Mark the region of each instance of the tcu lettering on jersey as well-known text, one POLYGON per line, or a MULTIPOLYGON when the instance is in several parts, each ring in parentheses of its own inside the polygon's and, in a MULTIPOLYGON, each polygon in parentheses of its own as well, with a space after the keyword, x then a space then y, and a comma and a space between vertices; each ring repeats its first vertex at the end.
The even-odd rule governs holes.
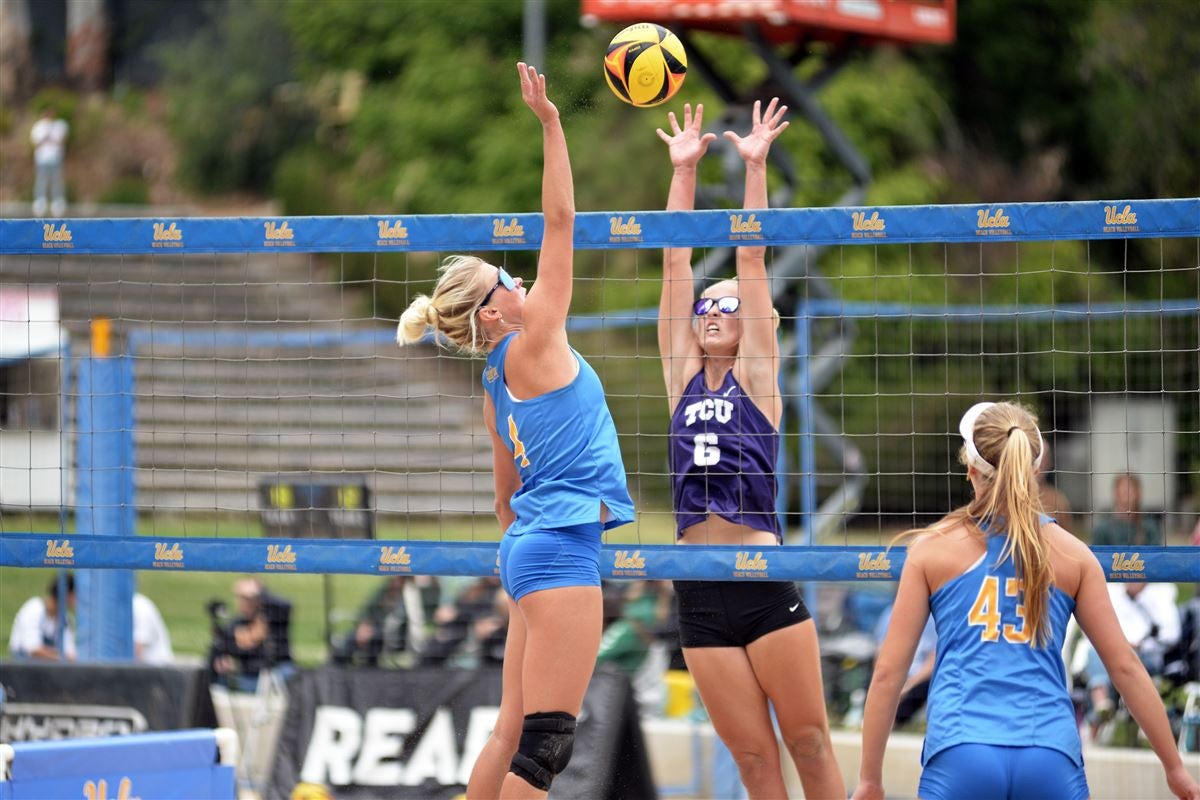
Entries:
POLYGON ((705 398, 687 405, 684 410, 686 427, 693 425, 697 419, 704 421, 709 421, 715 418, 718 423, 725 424, 731 420, 734 406, 730 401, 719 398, 705 398))

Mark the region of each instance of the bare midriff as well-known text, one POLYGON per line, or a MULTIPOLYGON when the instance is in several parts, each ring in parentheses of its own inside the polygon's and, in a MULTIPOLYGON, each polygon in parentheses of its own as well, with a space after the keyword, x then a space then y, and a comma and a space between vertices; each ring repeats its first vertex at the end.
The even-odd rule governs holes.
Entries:
POLYGON ((755 529, 745 525, 734 523, 716 514, 709 514, 705 520, 685 528, 678 542, 683 544, 752 546, 758 547, 778 545, 778 541, 772 532, 755 529))

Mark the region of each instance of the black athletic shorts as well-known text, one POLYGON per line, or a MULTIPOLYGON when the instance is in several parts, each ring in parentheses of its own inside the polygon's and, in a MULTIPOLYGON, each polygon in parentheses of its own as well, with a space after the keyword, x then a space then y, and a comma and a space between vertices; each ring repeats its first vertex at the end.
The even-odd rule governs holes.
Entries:
POLYGON ((793 583, 778 581, 675 581, 674 585, 679 613, 681 647, 744 647, 770 632, 810 619, 810 614, 793 583))

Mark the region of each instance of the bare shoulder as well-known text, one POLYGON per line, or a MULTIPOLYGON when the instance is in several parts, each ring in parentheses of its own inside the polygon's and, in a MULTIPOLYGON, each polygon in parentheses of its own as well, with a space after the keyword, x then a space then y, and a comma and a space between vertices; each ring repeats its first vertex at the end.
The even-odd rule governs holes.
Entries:
POLYGON ((1055 522, 1050 522, 1042 526, 1042 531, 1048 542, 1057 550, 1065 554, 1077 557, 1084 555, 1091 556, 1091 551, 1087 544, 1055 522))
POLYGON ((1043 535, 1048 545, 1054 573, 1054 581, 1056 586, 1071 596, 1076 594, 1088 569, 1100 567, 1088 545, 1056 523, 1052 522, 1042 526, 1043 535))
POLYGON ((978 531, 967 524, 961 523, 946 527, 932 527, 917 535, 910 543, 906 561, 911 561, 914 567, 923 573, 931 593, 970 567, 986 549, 985 545, 978 531))

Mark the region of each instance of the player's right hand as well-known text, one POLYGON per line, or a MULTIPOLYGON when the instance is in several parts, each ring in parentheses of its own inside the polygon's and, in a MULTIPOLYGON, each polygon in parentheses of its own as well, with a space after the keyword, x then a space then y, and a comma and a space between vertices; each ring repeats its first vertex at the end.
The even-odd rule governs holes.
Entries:
POLYGON ((712 133, 702 133, 703 108, 702 104, 697 105, 694 114, 690 103, 684 105, 684 125, 680 126, 674 112, 669 112, 668 118, 671 129, 670 136, 661 128, 656 130, 657 135, 668 145, 672 165, 677 168, 693 168, 705 153, 709 145, 717 136, 712 133))

